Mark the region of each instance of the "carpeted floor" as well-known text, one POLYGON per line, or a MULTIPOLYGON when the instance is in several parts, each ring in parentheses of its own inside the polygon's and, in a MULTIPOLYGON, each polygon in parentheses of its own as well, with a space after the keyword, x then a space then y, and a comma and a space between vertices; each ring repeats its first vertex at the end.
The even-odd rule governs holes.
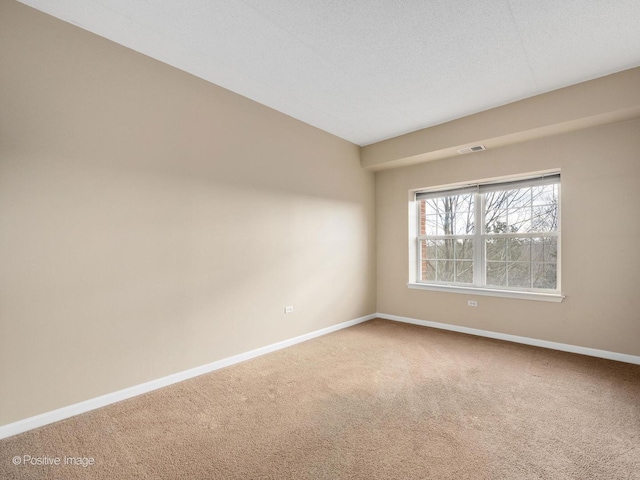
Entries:
POLYGON ((49 426, 0 441, 0 479, 52 478, 149 479, 524 479, 640 479, 640 367, 621 363, 382 320, 375 320, 49 426), (94 457, 95 466, 52 466, 12 465, 13 456, 94 457))

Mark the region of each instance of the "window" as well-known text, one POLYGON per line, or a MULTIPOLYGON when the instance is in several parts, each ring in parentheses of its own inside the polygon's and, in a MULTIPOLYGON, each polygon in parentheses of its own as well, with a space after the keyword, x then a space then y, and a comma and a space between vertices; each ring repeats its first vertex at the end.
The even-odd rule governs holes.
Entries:
POLYGON ((416 215, 415 249, 412 262, 417 261, 414 278, 410 287, 442 287, 450 291, 484 290, 494 294, 514 292, 529 293, 534 296, 560 297, 560 260, 559 256, 560 236, 560 174, 549 174, 542 176, 505 182, 476 184, 458 188, 415 192, 414 202, 416 215))

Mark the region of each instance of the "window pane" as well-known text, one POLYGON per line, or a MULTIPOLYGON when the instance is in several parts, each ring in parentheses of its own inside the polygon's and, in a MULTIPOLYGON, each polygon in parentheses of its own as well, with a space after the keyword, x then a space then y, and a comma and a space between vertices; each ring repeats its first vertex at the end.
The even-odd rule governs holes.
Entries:
POLYGON ((446 211, 440 211, 438 216, 437 235, 450 235, 454 234, 453 222, 454 220, 453 212, 448 210, 446 211))
POLYGON ((453 225, 454 217, 453 205, 455 197, 442 197, 437 199, 438 217, 438 224, 437 235, 451 235, 454 233, 454 229, 453 225))
POLYGON ((435 241, 429 240, 420 240, 421 256, 422 259, 436 259, 436 245, 435 241))
POLYGON ((454 233, 457 235, 469 235, 474 233, 474 212, 470 211, 464 211, 460 212, 457 212, 455 218, 455 226, 454 233))
POLYGON ((541 263, 537 263, 533 265, 533 288, 553 289, 557 289, 557 265, 553 263, 549 263, 545 264, 541 263))
POLYGON ((510 287, 516 287, 531 288, 531 281, 530 262, 513 262, 508 264, 507 279, 507 285, 510 287))
POLYGON ((531 225, 531 232, 549 232, 557 230, 557 205, 545 205, 543 206, 533 206, 533 215, 531 225))
POLYGON ((496 286, 506 286, 506 262, 486 262, 486 281, 487 285, 496 286))
POLYGON ((455 281, 460 283, 473 284, 473 261, 456 261, 456 274, 455 281))
POLYGON ((454 282, 454 260, 437 260, 437 280, 441 282, 454 282))
POLYGON ((459 234, 461 235, 472 234, 474 230, 474 194, 465 194, 463 195, 446 196, 428 200, 424 202, 430 202, 425 208, 424 214, 427 232, 426 235, 452 235, 459 234), (433 231, 429 232, 429 225, 433 226, 433 231), (432 217, 431 221, 428 217, 432 217))
POLYGON ((436 281, 436 272, 435 268, 434 261, 422 260, 422 281, 436 281))
POLYGON ((460 195, 452 195, 439 197, 429 200, 432 204, 434 209, 440 212, 450 211, 454 212, 459 211, 465 211, 474 210, 474 194, 462 194, 460 195))
POLYGON ((557 230, 557 185, 516 189, 506 191, 488 192, 485 197, 485 233, 549 232, 557 230))
POLYGON ((436 235, 437 219, 438 214, 435 199, 419 200, 419 235, 436 235))
POLYGON ((532 260, 535 262, 543 262, 544 241, 544 237, 535 237, 531 239, 531 250, 532 260))
POLYGON ((432 236, 437 234, 437 215, 426 215, 425 220, 425 234, 429 236, 432 236))
POLYGON ((435 198, 431 200, 432 203, 435 211, 439 212, 443 212, 447 210, 448 208, 448 199, 451 197, 444 196, 442 197, 435 198))
POLYGON ((473 212, 475 207, 475 194, 467 194, 463 195, 459 195, 458 210, 463 211, 469 211, 473 212))
POLYGON ((421 206, 424 210, 425 215, 436 215, 437 213, 437 199, 427 199, 429 200, 424 200, 420 202, 421 206))
POLYGON ((553 263, 557 262, 557 237, 546 237, 544 240, 544 244, 543 261, 546 262, 553 262, 553 263))
POLYGON ((531 255, 531 238, 510 238, 506 239, 507 247, 507 257, 509 261, 530 261, 531 255))
POLYGON ((464 259, 473 260, 473 239, 457 239, 455 242, 455 259, 464 259))
POLYGON ((531 229, 531 208, 522 208, 514 209, 508 208, 508 225, 507 232, 511 233, 522 232, 529 232, 531 229))
POLYGON ((419 201, 419 216, 420 234, 429 237, 449 235, 454 238, 440 239, 426 239, 420 241, 420 264, 421 272, 420 277, 422 281, 432 282, 473 284, 473 239, 455 238, 456 235, 473 235, 475 227, 475 194, 466 194, 462 195, 453 195, 419 201))
MULTIPOLYGON (((485 212, 485 233, 507 233, 507 210, 505 205, 496 205, 496 208, 487 208, 485 212)), ((503 193, 501 192, 490 192, 487 197, 494 193, 503 193)))
POLYGON ((544 185, 546 186, 532 187, 532 200, 534 206, 543 205, 557 205, 557 185, 544 185))
POLYGON ((456 228, 456 234, 462 235, 474 233, 475 214, 474 209, 474 201, 475 195, 471 194, 467 194, 465 195, 459 195, 456 199, 454 210, 456 220, 455 224, 456 228))
POLYGON ((490 238, 485 240, 486 248, 485 252, 487 261, 496 261, 494 260, 506 261, 507 257, 507 244, 505 238, 490 238))
POLYGON ((455 239, 448 239, 446 240, 435 240, 437 255, 437 259, 454 259, 454 249, 455 239))
POLYGON ((508 203, 508 191, 493 191, 485 194, 485 210, 506 210, 506 206, 508 203))
POLYGON ((554 263, 557 262, 557 237, 536 237, 532 239, 532 260, 535 262, 550 262, 554 263))
POLYGON ((531 187, 526 187, 528 188, 524 188, 509 190, 506 193, 507 201, 507 205, 510 210, 522 208, 529 208, 531 201, 531 195, 532 191, 531 187))

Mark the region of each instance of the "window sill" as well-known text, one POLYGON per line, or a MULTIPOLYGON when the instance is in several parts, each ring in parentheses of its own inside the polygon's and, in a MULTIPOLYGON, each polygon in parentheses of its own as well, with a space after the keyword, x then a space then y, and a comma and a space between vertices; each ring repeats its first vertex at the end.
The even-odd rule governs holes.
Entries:
POLYGON ((413 289, 436 291, 442 292, 486 296, 521 299, 549 302, 561 302, 566 297, 560 294, 549 293, 503 290, 474 287, 468 287, 453 285, 441 285, 414 283, 407 283, 408 288, 413 289))

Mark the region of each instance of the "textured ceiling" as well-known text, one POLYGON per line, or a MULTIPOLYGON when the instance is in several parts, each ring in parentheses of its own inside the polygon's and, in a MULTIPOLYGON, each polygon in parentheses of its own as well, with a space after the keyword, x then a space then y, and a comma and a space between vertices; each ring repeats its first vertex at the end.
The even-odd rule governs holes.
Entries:
POLYGON ((268 0, 23 0, 21 2, 252 99, 357 144, 364 145, 576 83, 640 65, 640 0, 268 0))

